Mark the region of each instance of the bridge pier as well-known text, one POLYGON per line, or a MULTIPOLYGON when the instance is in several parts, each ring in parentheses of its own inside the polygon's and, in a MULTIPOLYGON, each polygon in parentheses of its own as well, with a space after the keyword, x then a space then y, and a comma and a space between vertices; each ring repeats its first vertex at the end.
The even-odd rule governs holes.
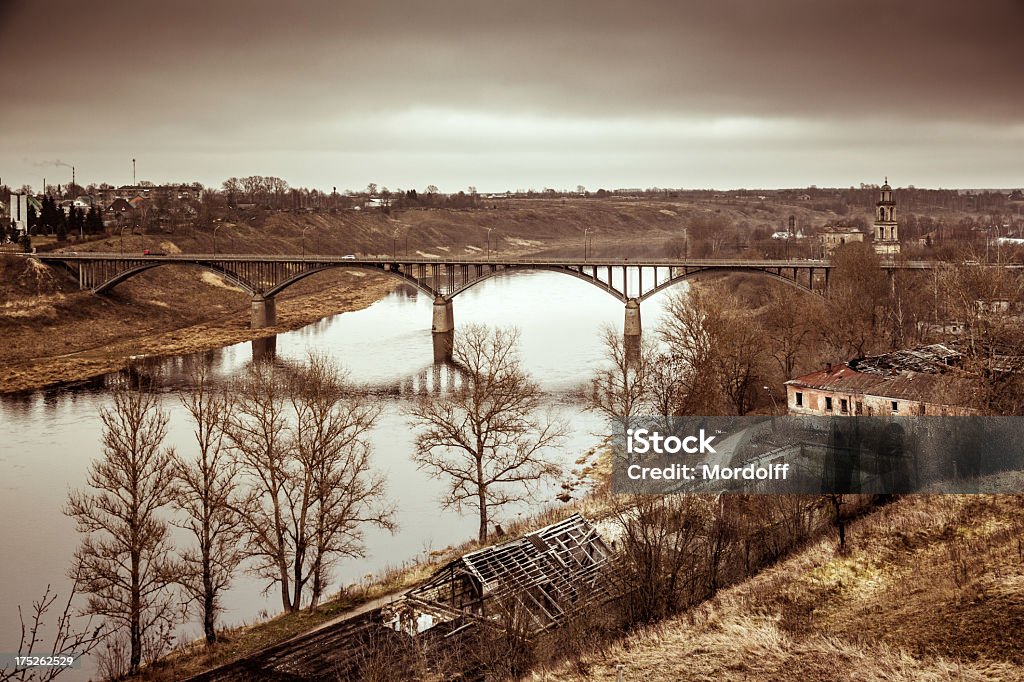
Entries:
POLYGON ((266 297, 261 294, 257 294, 252 298, 251 305, 251 328, 255 329, 276 326, 276 302, 274 296, 266 297))
POLYGON ((437 296, 434 301, 432 329, 434 362, 446 362, 451 360, 454 341, 454 318, 452 301, 446 299, 442 296, 437 296))
POLYGON ((625 305, 624 328, 624 348, 626 353, 627 359, 638 360, 640 355, 641 335, 642 331, 641 316, 639 303, 636 298, 630 298, 625 305))

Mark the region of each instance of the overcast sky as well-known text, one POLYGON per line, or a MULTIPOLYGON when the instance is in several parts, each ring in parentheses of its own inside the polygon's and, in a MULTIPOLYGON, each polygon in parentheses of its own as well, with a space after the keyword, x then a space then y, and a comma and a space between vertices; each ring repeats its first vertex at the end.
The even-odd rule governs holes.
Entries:
POLYGON ((370 181, 396 189, 438 185, 443 191, 597 187, 754 187, 847 186, 889 178, 898 187, 1018 187, 1024 185, 1024 3, 1020 0, 887 0, 730 0, 662 2, 439 0, 433 2, 255 1, 208 6, 209 2, 0 2, 0 54, 4 75, 0 101, 0 179, 14 187, 69 180, 73 163, 80 182, 130 183, 132 157, 137 158, 139 180, 219 183, 229 176, 278 175, 293 185, 361 189, 370 181))

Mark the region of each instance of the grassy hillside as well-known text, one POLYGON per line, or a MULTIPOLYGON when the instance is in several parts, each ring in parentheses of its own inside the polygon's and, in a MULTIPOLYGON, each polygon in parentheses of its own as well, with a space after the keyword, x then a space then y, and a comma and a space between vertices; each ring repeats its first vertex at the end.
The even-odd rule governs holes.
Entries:
POLYGON ((752 682, 830 680, 1024 680, 1024 496, 909 496, 860 520, 852 526, 850 551, 839 553, 834 540, 822 540, 776 566, 720 594, 717 598, 680 618, 635 635, 577 661, 534 675, 533 680, 612 680, 621 665, 624 680, 731 680, 752 682))
MULTIPOLYGON (((585 232, 590 229, 595 255, 613 257, 649 255, 663 255, 665 243, 670 239, 702 225, 716 226, 726 233, 735 228, 746 233, 758 228, 769 231, 782 228, 789 215, 796 215, 799 224, 822 225, 837 218, 830 210, 817 211, 807 206, 754 201, 684 201, 531 199, 489 201, 474 209, 419 208, 396 210, 389 215, 377 210, 363 212, 347 210, 330 213, 244 213, 218 230, 218 247, 220 251, 245 252, 258 247, 261 252, 281 253, 300 250, 297 236, 305 229, 305 249, 330 254, 356 253, 370 255, 404 254, 408 245, 409 255, 452 257, 486 251, 489 229, 492 252, 515 254, 582 255, 585 232)), ((212 231, 204 230, 195 234, 197 249, 212 250, 212 231)))

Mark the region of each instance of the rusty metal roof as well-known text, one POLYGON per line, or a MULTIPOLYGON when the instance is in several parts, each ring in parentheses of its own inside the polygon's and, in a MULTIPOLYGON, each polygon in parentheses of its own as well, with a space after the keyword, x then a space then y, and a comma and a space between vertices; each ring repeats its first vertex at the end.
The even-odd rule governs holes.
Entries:
POLYGON ((962 354, 950 346, 942 344, 933 344, 910 349, 904 349, 880 355, 856 359, 850 362, 849 366, 859 372, 866 373, 895 375, 905 371, 934 374, 945 372, 950 367, 958 365, 962 354))
POLYGON ((860 372, 845 365, 840 365, 828 370, 819 371, 790 380, 785 384, 794 386, 841 393, 860 394, 915 401, 940 403, 948 387, 943 377, 932 373, 905 371, 897 373, 882 374, 877 372, 860 372))

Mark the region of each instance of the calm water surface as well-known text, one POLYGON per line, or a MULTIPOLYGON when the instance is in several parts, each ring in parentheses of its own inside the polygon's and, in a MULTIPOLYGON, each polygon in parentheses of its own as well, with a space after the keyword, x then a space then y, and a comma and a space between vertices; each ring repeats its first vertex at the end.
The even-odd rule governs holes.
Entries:
MULTIPOLYGON (((414 435, 404 411, 421 391, 445 391, 447 368, 432 364, 431 299, 411 291, 399 291, 360 311, 333 316, 275 339, 278 358, 301 360, 310 351, 326 352, 349 370, 351 379, 379 393, 385 399, 385 409, 372 434, 376 467, 388 476, 388 493, 397 505, 399 529, 394 535, 374 530, 367 532, 367 558, 340 562, 331 590, 474 536, 477 524, 472 515, 438 509, 443 483, 415 469, 410 460, 414 435)), ((70 489, 84 486, 88 462, 101 453, 99 410, 112 402, 99 380, 83 386, 47 390, 0 398, 0 652, 15 652, 19 634, 17 606, 27 607, 49 584, 65 595, 69 586, 65 574, 79 540, 72 522, 60 512, 70 489)), ((555 273, 519 273, 488 280, 455 297, 454 308, 456 326, 473 322, 516 326, 520 329, 522 362, 548 395, 549 407, 570 422, 571 434, 558 456, 568 477, 577 458, 600 440, 603 424, 596 415, 580 410, 568 393, 588 379, 603 357, 598 331, 608 323, 621 329, 624 305, 592 285, 555 273)), ((261 595, 263 584, 242 573, 226 596, 222 623, 235 625, 279 612, 277 592, 261 595)), ((187 361, 174 357, 158 363, 167 384, 164 406, 171 414, 167 444, 187 453, 193 451, 192 427, 173 390, 184 385, 187 361)), ((228 379, 242 370, 260 350, 258 344, 242 343, 208 353, 218 377, 228 379)), ((660 316, 665 294, 659 294, 642 305, 645 328, 650 329, 660 316)), ((180 637, 199 637, 202 629, 194 624, 183 627, 180 637)), ((86 679, 89 665, 60 679, 86 679)), ((515 517, 521 510, 500 511, 498 519, 515 517)), ((551 490, 538 503, 552 503, 551 490)))

